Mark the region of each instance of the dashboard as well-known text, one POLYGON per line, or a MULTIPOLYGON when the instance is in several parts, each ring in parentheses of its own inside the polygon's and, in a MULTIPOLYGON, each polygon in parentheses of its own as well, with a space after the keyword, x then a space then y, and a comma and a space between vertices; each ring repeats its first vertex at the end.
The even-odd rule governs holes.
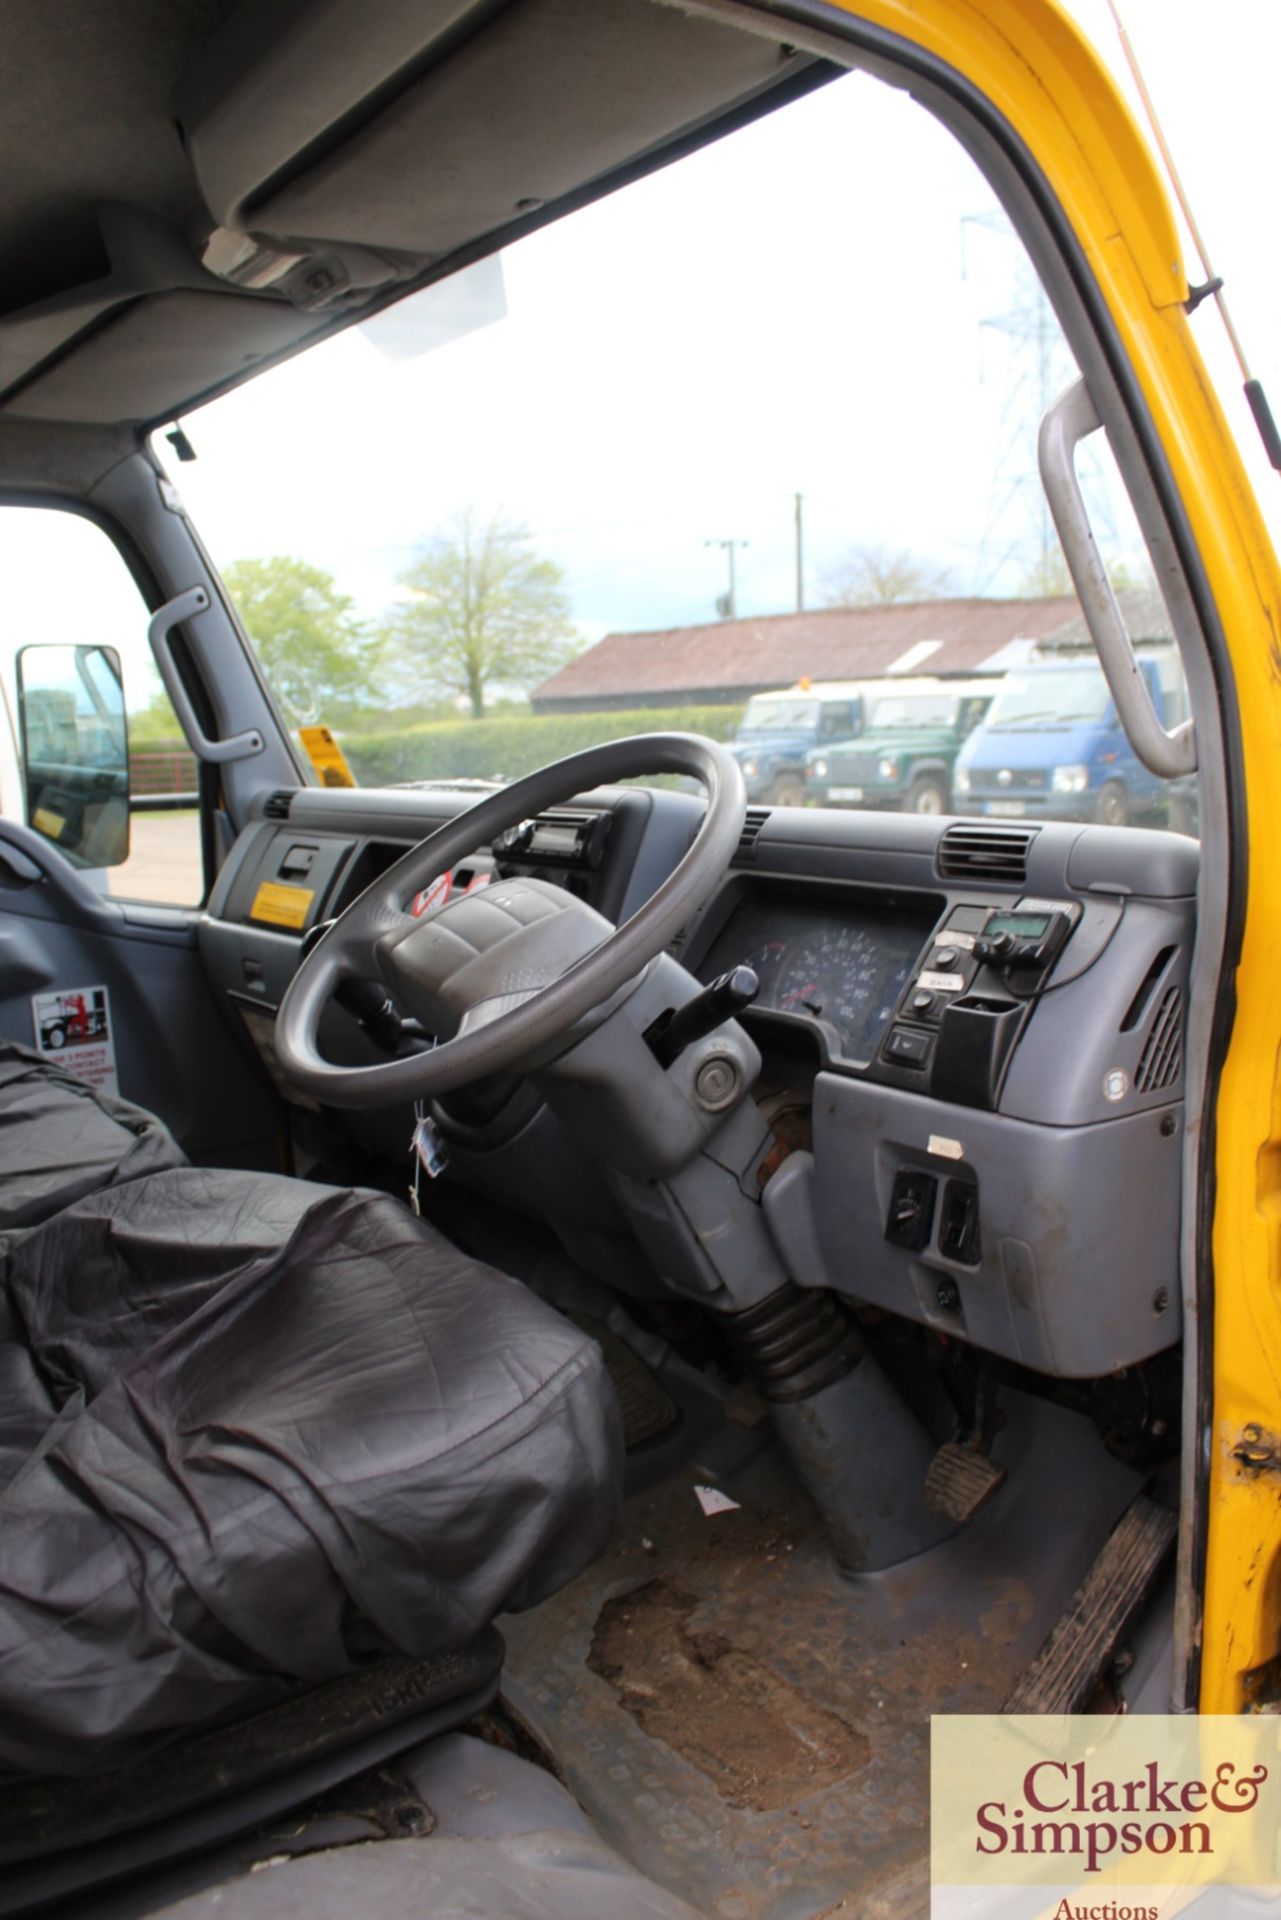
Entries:
MULTIPOLYGON (((761 1126, 780 1093, 806 1121, 761 1160, 761 1211, 798 1284, 822 1286, 1056 1377, 1101 1377, 1175 1344, 1181 1331, 1178 1271, 1186 1004, 1199 864, 1197 844, 1176 834, 1053 822, 1017 823, 810 809, 754 809, 729 874, 673 943, 672 954, 703 983, 744 964, 759 978, 757 1000, 741 1017, 763 1055, 761 1126)), ((204 966, 238 1036, 271 1069, 271 1023, 309 927, 338 912, 409 847, 468 803, 448 790, 307 791, 271 796, 225 862, 199 930, 204 966)), ((489 873, 531 873, 572 889, 616 922, 624 920, 674 868, 697 828, 701 803, 680 792, 620 787, 592 794, 478 853, 454 886, 482 884, 489 873)), ((629 1259, 602 1176, 527 1082, 522 1093, 452 1136, 456 1176, 524 1211, 543 1212, 583 1264, 617 1277, 629 1259)), ((294 1124, 347 1129, 358 1145, 401 1154, 409 1132, 403 1115, 298 1115, 294 1124)), ((368 1037, 336 1006, 321 1039, 332 1059, 360 1064, 371 1057, 368 1037)))

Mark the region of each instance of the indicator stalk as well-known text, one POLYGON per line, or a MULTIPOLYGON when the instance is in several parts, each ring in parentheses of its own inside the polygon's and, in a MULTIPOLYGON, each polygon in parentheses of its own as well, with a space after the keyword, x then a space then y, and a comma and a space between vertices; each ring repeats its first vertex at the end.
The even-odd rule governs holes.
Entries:
POLYGON ((666 1069, 691 1045, 737 1015, 754 1002, 760 991, 759 977, 750 966, 739 965, 717 977, 680 1008, 666 1010, 646 1031, 644 1037, 659 1065, 666 1069))

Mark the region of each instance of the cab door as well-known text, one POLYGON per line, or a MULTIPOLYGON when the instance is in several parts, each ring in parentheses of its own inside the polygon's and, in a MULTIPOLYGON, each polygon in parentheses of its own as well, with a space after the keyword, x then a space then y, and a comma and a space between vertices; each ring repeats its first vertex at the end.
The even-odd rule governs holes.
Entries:
MULTIPOLYGON (((956 132, 994 183, 1054 302, 1159 567, 1164 588, 1175 582, 1180 639, 1197 733, 1197 798, 1202 855, 1197 947, 1190 1005, 1183 1237, 1187 1340, 1185 1449, 1175 1694, 1184 1705, 1225 1714, 1281 1699, 1281 1066, 1281 865, 1274 852, 1281 841, 1281 570, 1202 349, 1214 347, 1215 303, 1195 297, 1169 200, 1148 146, 1099 55, 1051 0, 973 0, 857 0, 839 15, 807 8, 800 44, 885 70, 956 132)), ((1238 432, 1256 432, 1239 390, 1229 398, 1238 432)))
POLYGON ((105 1070, 122 1095, 161 1115, 194 1159, 273 1165, 275 1131, 272 1095, 227 1040, 201 971, 194 930, 207 888, 204 818, 198 771, 148 653, 148 609, 136 578, 104 526, 82 514, 45 505, 0 504, 0 575, 8 605, 0 664, 0 1032, 77 1070, 77 1057, 94 1078, 105 1070))

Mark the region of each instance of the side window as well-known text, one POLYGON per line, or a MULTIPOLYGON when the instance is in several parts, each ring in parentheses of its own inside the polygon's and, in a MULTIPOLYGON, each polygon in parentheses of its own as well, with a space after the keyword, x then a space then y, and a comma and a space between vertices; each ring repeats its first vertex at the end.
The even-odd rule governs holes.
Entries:
POLYGON ((853 731, 853 721, 852 708, 848 703, 826 703, 822 710, 820 729, 820 737, 825 740, 851 737, 853 731))
MULTIPOLYGON (((8 613, 0 660, 5 712, 0 718, 0 813, 20 821, 27 820, 18 697, 18 654, 45 646, 115 649, 122 671, 127 720, 130 802, 128 859, 102 869, 107 891, 115 897, 172 905, 198 905, 204 892, 195 763, 152 662, 147 641, 148 610, 121 555, 104 531, 80 515, 54 508, 7 506, 0 508, 0 570, 8 613)), ((27 654, 23 673, 28 680, 44 655, 27 654)))

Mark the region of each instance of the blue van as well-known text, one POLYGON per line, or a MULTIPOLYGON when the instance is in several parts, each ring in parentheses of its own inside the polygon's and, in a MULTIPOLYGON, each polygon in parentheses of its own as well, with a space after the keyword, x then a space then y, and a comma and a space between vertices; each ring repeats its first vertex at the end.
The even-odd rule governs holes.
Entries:
MULTIPOLYGON (((1043 652, 1028 665, 1008 673, 982 725, 970 737, 957 760, 953 794, 958 812, 1000 817, 1081 820, 1117 825, 1142 822, 1190 828, 1191 782, 1165 782, 1142 765, 1124 734, 1102 669, 1093 651, 1043 652)), ((1139 649, 1137 658, 1158 715, 1168 730, 1188 716, 1187 693, 1176 648, 1171 645, 1139 649)))

